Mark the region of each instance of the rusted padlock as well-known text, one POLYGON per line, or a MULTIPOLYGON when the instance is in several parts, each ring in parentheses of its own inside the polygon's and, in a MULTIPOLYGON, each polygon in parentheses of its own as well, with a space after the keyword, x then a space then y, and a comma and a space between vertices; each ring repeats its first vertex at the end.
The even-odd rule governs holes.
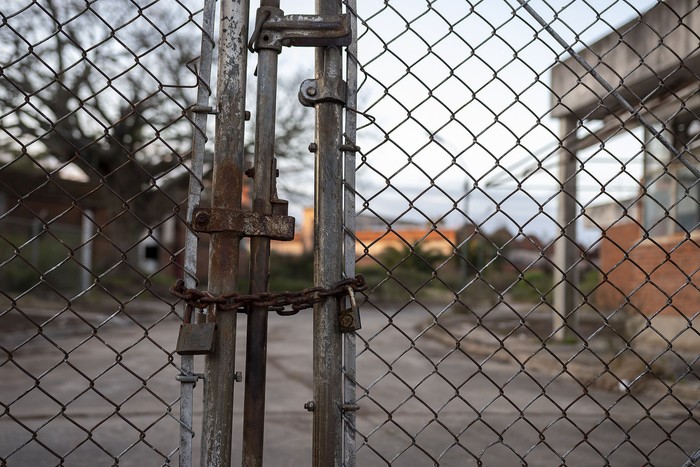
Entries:
POLYGON ((340 333, 346 333, 354 332, 362 328, 361 327, 360 314, 352 287, 346 286, 350 303, 350 307, 342 310, 339 315, 340 333))
POLYGON ((188 304, 186 307, 183 322, 180 327, 176 348, 176 352, 181 355, 196 355, 211 354, 214 348, 216 324, 215 322, 196 323, 191 323, 194 307, 188 304))

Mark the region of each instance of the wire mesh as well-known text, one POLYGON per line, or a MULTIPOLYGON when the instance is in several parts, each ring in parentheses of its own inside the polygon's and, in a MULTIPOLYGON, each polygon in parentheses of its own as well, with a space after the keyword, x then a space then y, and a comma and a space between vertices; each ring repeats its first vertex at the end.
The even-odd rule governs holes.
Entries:
POLYGON ((447 1, 418 2, 366 1, 351 9, 358 21, 359 108, 351 111, 358 116, 356 185, 348 184, 358 206, 354 233, 358 272, 363 272, 371 286, 362 309, 363 329, 358 332, 356 367, 351 376, 357 385, 356 465, 680 465, 696 461, 700 386, 698 379, 698 227, 700 219, 697 142, 700 127, 697 102, 698 52, 695 23, 700 17, 696 1, 447 1))
POLYGON ((201 2, 171 0, 143 1, 7 0, 0 6, 0 247, 0 350, 0 401, 0 465, 169 465, 178 450, 178 363, 173 360, 173 344, 179 318, 168 287, 185 274, 184 240, 194 116, 190 108, 196 103, 198 80, 196 67, 202 19, 201 2))
MULTIPOLYGON (((345 341, 357 348, 356 367, 350 366, 346 383, 355 382, 359 412, 346 413, 347 465, 681 465, 698 461, 698 222, 700 218, 697 151, 698 5, 691 0, 574 2, 504 0, 405 2, 369 0, 348 7, 358 21, 359 42, 349 61, 359 65, 358 104, 349 105, 360 129, 346 143, 360 145, 355 174, 346 173, 346 211, 355 201, 359 212, 346 226, 357 250, 356 268, 373 284, 362 307, 363 330, 345 341), (571 52, 593 67, 588 71, 571 52)), ((0 284, 0 403, 0 464, 5 465, 168 465, 178 452, 178 367, 171 350, 179 314, 167 289, 178 276, 194 281, 184 251, 186 204, 192 167, 193 104, 198 101, 196 61, 202 22, 201 2, 169 0, 148 1, 6 0, 0 9, 0 284)), ((295 153, 302 119, 289 119, 289 151, 295 153)))

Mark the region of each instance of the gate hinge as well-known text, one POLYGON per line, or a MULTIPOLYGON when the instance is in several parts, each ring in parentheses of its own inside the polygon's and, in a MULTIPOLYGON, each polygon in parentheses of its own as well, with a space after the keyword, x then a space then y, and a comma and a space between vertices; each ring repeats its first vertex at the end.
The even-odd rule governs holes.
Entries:
POLYGON ((341 79, 337 77, 329 78, 325 76, 319 79, 308 79, 303 81, 301 85, 298 97, 301 104, 307 107, 312 107, 316 104, 322 102, 336 102, 344 105, 346 103, 347 87, 345 82, 341 79))
POLYGON ((194 210, 192 226, 194 231, 207 233, 222 232, 232 232, 244 237, 265 237, 274 240, 288 241, 294 239, 295 225, 294 217, 286 215, 286 200, 276 200, 273 204, 273 214, 264 214, 255 212, 217 208, 198 208, 194 210))
POLYGON ((348 14, 336 15, 307 15, 297 14, 284 16, 284 12, 280 8, 266 7, 261 7, 257 9, 255 29, 250 39, 249 48, 254 51, 262 49, 271 49, 280 52, 283 46, 304 46, 313 47, 346 46, 352 42, 352 35, 350 23, 350 18, 348 14))
POLYGON ((302 105, 310 107, 323 102, 329 102, 338 103, 345 105, 347 98, 347 86, 345 82, 342 78, 342 55, 337 48, 328 48, 328 52, 324 58, 324 73, 316 79, 308 79, 303 81, 300 88, 298 98, 302 105))

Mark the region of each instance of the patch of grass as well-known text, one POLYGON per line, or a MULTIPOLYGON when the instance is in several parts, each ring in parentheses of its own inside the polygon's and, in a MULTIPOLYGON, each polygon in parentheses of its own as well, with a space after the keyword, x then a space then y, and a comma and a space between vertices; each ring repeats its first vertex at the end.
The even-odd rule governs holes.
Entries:
MULTIPOLYGON (((270 260, 271 268, 270 285, 269 290, 274 292, 287 291, 297 291, 313 286, 313 256, 310 254, 298 255, 285 255, 272 253, 270 260)), ((247 290, 247 285, 242 283, 246 288, 240 290, 247 290)))
POLYGON ((30 237, 22 234, 5 234, 0 241, 0 262, 5 262, 0 268, 0 279, 5 290, 20 292, 27 290, 39 284, 36 292, 44 292, 48 290, 55 290, 61 293, 68 293, 77 290, 80 268, 73 258, 75 254, 70 245, 75 244, 75 235, 64 234, 60 240, 48 234, 41 234, 29 241, 30 237))
POLYGON ((552 295, 552 287, 553 281, 551 272, 536 269, 525 271, 523 278, 519 280, 511 290, 510 295, 514 300, 529 303, 541 302, 543 296, 546 301, 551 303, 552 295))

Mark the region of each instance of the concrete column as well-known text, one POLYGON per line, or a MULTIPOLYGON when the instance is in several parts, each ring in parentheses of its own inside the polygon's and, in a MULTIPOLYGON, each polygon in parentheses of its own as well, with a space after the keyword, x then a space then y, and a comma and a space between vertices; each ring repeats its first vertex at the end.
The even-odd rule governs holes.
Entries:
POLYGON ((576 199, 577 191, 577 162, 575 146, 577 140, 576 133, 577 119, 570 116, 560 119, 560 131, 561 147, 559 151, 559 179, 561 192, 558 197, 558 203, 557 222, 560 228, 559 237, 556 241, 554 252, 554 261, 555 267, 553 276, 554 284, 558 284, 554 290, 554 308, 553 319, 554 339, 560 341, 566 339, 576 303, 578 279, 574 269, 579 253, 577 242, 576 221, 580 213, 576 199))

